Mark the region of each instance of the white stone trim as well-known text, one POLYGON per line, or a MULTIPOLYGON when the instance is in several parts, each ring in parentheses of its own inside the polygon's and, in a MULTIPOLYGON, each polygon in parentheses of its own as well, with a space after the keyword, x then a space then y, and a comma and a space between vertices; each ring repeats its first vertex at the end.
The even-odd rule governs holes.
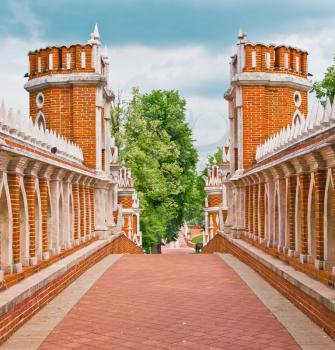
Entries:
POLYGON ((56 74, 48 75, 33 79, 28 81, 23 87, 29 92, 34 90, 51 86, 59 85, 64 86, 76 84, 84 84, 103 85, 103 86, 107 84, 106 78, 101 75, 96 73, 86 72, 85 73, 81 72, 82 73, 62 74, 56 74))
POLYGON ((255 72, 244 72, 235 75, 232 80, 232 85, 247 85, 278 86, 282 86, 296 88, 306 91, 308 91, 312 85, 307 79, 290 74, 282 73, 277 73, 255 72))
POLYGON ((44 104, 44 94, 41 92, 39 92, 36 96, 36 106, 39 108, 43 108, 44 104), (41 98, 41 102, 40 100, 41 98))

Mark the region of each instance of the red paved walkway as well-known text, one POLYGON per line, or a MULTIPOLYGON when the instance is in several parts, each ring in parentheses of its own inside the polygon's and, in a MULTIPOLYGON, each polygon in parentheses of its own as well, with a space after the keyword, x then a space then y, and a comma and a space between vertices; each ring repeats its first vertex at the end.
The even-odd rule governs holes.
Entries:
POLYGON ((288 332, 235 273, 218 257, 214 255, 177 254, 173 255, 132 255, 124 256, 110 268, 75 306, 39 347, 44 350, 63 349, 190 349, 300 349, 288 332))

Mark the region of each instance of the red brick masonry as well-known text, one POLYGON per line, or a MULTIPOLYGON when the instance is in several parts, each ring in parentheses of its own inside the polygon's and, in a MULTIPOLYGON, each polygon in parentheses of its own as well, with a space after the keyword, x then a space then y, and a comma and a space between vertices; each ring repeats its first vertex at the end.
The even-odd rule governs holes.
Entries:
POLYGON ((224 350, 261 349, 275 350, 286 349, 294 350, 300 348, 292 337, 284 327, 231 268, 215 255, 175 254, 160 255, 128 255, 121 258, 106 271, 54 329, 40 346, 40 350, 83 349, 115 349, 119 350, 170 349, 224 350))
POLYGON ((218 234, 207 244, 203 251, 204 253, 223 252, 230 253, 232 254, 252 268, 264 278, 268 282, 287 298, 309 317, 320 326, 333 338, 335 338, 335 314, 319 303, 314 299, 269 268, 240 248, 228 240, 220 234, 218 234))
POLYGON ((69 269, 59 277, 51 281, 46 285, 18 304, 13 307, 0 317, 0 344, 4 342, 11 334, 21 326, 45 305, 53 299, 58 294, 84 272, 103 258, 110 254, 128 253, 137 254, 143 253, 142 249, 138 247, 124 235, 121 235, 114 240, 109 244, 105 246, 77 264, 69 269))

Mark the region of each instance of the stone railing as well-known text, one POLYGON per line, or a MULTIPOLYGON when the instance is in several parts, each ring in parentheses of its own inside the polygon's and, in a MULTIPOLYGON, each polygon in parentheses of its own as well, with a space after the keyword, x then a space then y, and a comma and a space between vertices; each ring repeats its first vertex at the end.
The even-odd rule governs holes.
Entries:
POLYGON ((20 111, 15 112, 10 108, 7 113, 4 102, 2 101, 0 109, 0 133, 7 135, 34 148, 37 148, 48 152, 52 152, 72 162, 81 163, 83 162, 83 153, 80 147, 72 142, 57 134, 52 130, 45 129, 33 122, 32 118, 22 115, 20 111))
POLYGON ((215 164, 208 168, 208 176, 205 176, 204 181, 205 179, 205 186, 208 187, 218 187, 222 185, 223 183, 223 175, 222 171, 219 166, 218 166, 215 164))
POLYGON ((118 184, 120 188, 133 188, 134 186, 135 179, 131 177, 131 169, 125 167, 125 163, 126 162, 122 161, 122 166, 119 170, 119 180, 118 184))
POLYGON ((311 137, 335 126, 335 98, 332 105, 331 104, 328 98, 324 108, 319 101, 313 110, 308 114, 307 118, 301 115, 301 121, 283 128, 278 132, 256 148, 256 161, 260 161, 267 158, 280 151, 296 143, 311 137))

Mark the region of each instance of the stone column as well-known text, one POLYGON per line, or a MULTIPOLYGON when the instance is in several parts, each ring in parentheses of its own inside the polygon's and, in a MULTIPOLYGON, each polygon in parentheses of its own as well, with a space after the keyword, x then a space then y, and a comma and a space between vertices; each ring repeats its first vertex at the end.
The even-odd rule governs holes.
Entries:
POLYGON ((108 184, 104 181, 98 181, 95 185, 95 202, 94 206, 95 210, 95 229, 100 238, 104 239, 108 237, 111 232, 107 226, 107 222, 106 203, 108 198, 107 195, 107 188, 108 184))

